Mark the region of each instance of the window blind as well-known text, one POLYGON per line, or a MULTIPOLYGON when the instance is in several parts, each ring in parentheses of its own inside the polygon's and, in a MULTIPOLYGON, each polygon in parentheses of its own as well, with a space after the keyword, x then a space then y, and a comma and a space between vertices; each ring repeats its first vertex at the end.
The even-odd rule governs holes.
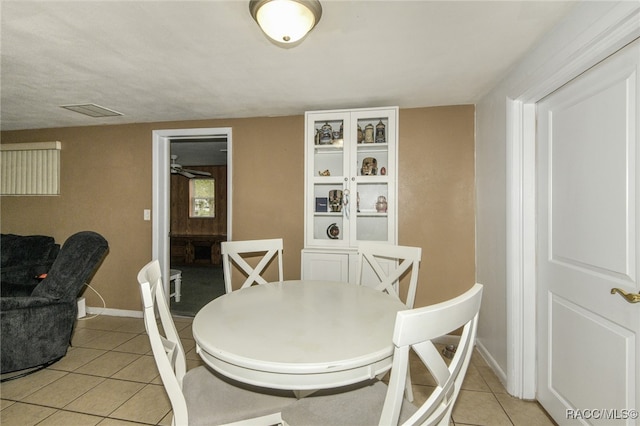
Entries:
POLYGON ((0 195, 60 195, 60 156, 61 144, 58 140, 54 142, 43 142, 8 144, 0 144, 0 195))

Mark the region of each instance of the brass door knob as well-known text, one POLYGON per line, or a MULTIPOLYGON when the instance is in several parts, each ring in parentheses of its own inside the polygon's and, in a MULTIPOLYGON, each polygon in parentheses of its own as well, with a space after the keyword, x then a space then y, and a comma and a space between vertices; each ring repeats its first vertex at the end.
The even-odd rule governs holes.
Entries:
POLYGON ((619 288, 612 288, 611 290, 611 294, 619 293, 617 294, 619 294, 626 300, 630 303, 640 303, 640 294, 635 294, 626 292, 623 290, 619 288))

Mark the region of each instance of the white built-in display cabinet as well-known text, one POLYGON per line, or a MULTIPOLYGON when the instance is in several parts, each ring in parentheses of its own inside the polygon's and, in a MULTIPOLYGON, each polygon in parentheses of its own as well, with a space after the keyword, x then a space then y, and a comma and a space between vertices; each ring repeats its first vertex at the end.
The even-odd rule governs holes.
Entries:
POLYGON ((375 241, 397 244, 397 183, 398 107, 385 107, 379 108, 306 112, 305 120, 305 246, 302 252, 302 279, 319 279, 354 282, 356 274, 356 252, 359 241, 375 241))

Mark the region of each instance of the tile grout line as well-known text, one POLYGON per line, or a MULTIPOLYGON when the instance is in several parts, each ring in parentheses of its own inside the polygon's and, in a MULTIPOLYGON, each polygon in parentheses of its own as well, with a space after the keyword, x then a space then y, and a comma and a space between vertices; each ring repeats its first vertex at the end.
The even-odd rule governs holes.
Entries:
MULTIPOLYGON (((114 348, 105 350, 105 353, 96 358, 97 359, 109 353, 127 353, 139 356, 107 377, 94 374, 84 373, 76 373, 75 371, 83 367, 81 365, 72 371, 60 370, 55 371, 65 371, 65 377, 70 374, 74 374, 100 378, 103 380, 74 399, 61 408, 55 407, 48 407, 61 411, 83 414, 101 418, 101 423, 105 419, 112 419, 130 422, 132 420, 123 419, 116 417, 111 417, 111 415, 133 398, 146 387, 153 384, 153 380, 158 376, 155 376, 151 381, 143 382, 118 378, 114 378, 114 376, 147 354, 141 354, 123 351, 115 351, 116 348, 123 345, 138 336, 144 334, 137 332, 125 332, 132 335, 132 337, 114 348), (66 409, 66 407, 100 385, 108 379, 130 383, 143 384, 142 388, 133 394, 104 416, 80 411, 66 409)), ((111 329, 106 330, 102 329, 88 329, 109 332, 118 332, 111 329)), ((101 337, 97 337, 84 343, 89 343, 101 337)), ((158 424, 145 422, 139 424, 146 424, 153 425, 158 424)), ((160 421, 166 417, 168 412, 162 416, 160 421)), ((76 346, 87 349, 97 349, 80 346, 76 346)), ((33 405, 46 406, 41 404, 31 404, 33 405)))

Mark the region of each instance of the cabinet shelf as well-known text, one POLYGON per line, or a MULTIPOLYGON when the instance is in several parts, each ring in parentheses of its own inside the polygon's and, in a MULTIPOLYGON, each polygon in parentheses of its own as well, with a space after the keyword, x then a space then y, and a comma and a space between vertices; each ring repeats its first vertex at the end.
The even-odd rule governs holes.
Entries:
MULTIPOLYGON (((361 211, 356 213, 358 217, 388 217, 388 212, 365 211, 361 211)), ((314 212, 314 216, 321 217, 337 217, 339 218, 343 216, 344 212, 314 212)))
POLYGON ((317 175, 313 177, 313 183, 316 184, 321 185, 328 184, 326 185, 337 184, 343 184, 344 182, 344 177, 342 176, 319 176, 317 175))
POLYGON ((387 183, 391 180, 390 179, 387 175, 373 175, 375 176, 367 175, 358 175, 356 178, 357 183, 366 184, 373 184, 380 183, 382 184, 387 183))
POLYGON ((366 211, 362 211, 357 213, 358 218, 359 217, 388 217, 388 213, 386 212, 366 211))
POLYGON ((320 145, 314 145, 314 149, 317 154, 340 154, 344 149, 343 145, 341 144, 326 144, 322 145, 318 144, 320 145))
MULTIPOLYGON (((390 180, 389 176, 385 175, 359 175, 354 177, 356 182, 364 184, 384 183, 388 183, 390 180)), ((312 178, 312 183, 321 185, 324 184, 342 184, 346 181, 344 176, 321 176, 317 175, 312 178)))
POLYGON ((387 152, 389 148, 389 144, 387 143, 359 143, 358 145, 357 143, 357 148, 358 152, 387 152))

